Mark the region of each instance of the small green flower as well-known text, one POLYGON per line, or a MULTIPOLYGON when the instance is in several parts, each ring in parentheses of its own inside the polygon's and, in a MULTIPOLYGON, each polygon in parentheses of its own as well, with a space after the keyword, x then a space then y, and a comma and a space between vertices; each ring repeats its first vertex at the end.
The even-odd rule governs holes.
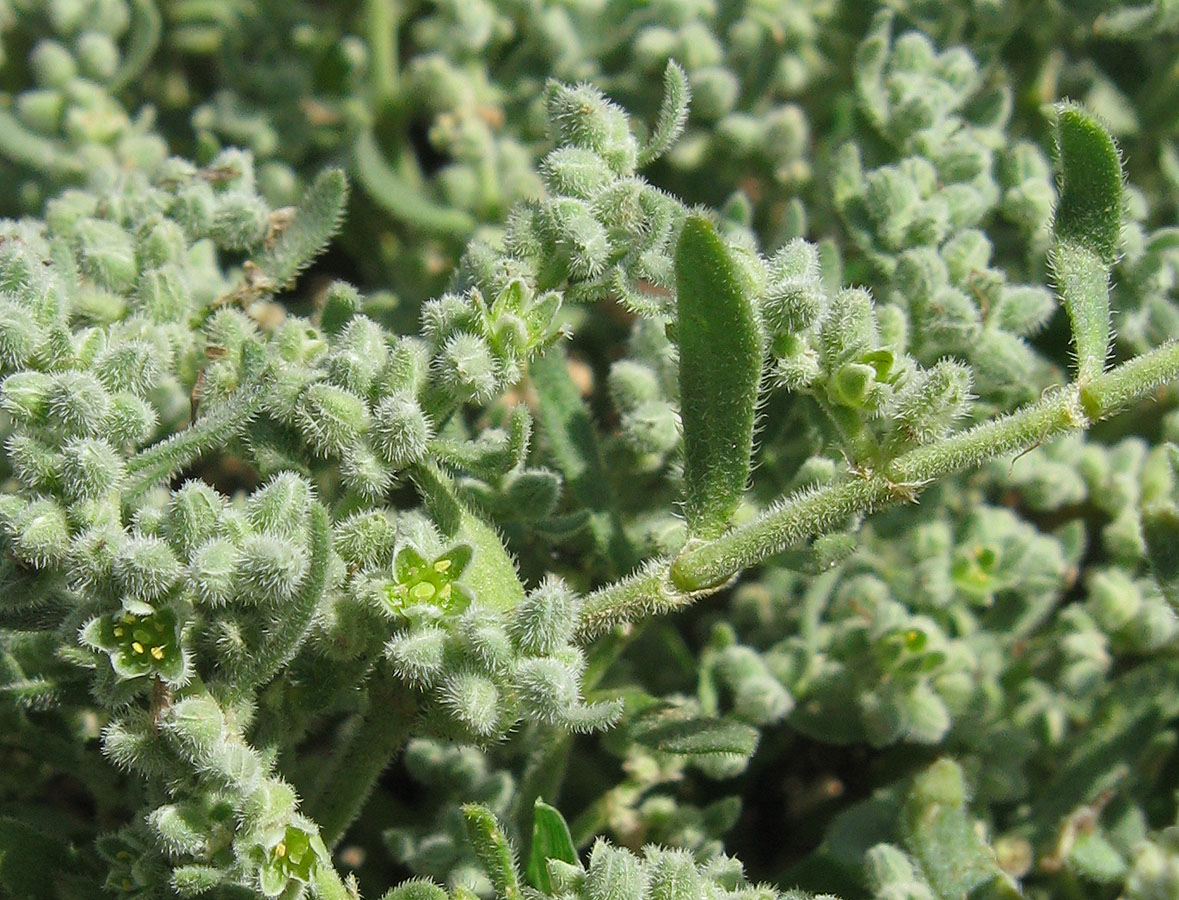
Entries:
POLYGON ((97 619, 97 628, 87 629, 92 634, 87 641, 108 653, 115 671, 121 678, 131 679, 150 674, 157 674, 167 681, 174 682, 181 680, 185 666, 177 614, 170 608, 165 608, 148 615, 135 615, 125 611, 97 619))
POLYGON ((263 850, 263 859, 259 871, 261 891, 268 897, 275 897, 283 893, 289 883, 293 881, 305 884, 309 882, 320 862, 329 858, 327 849, 314 826, 308 823, 295 822, 287 826, 278 840, 268 849, 263 850))
POLYGON ((472 550, 468 545, 460 544, 428 563, 413 547, 404 547, 396 555, 394 566, 394 583, 386 588, 388 602, 394 611, 411 618, 438 619, 449 613, 461 612, 471 604, 471 597, 456 583, 471 560, 472 550))

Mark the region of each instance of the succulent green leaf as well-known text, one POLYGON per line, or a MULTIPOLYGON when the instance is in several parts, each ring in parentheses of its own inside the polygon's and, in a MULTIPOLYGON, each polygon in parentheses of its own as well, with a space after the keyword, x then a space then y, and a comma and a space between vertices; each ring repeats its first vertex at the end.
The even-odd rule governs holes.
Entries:
POLYGON ((736 263, 714 226, 703 217, 693 216, 686 221, 674 255, 678 303, 679 371, 681 409, 685 449, 685 509, 691 531, 698 537, 713 538, 725 530, 744 493, 750 470, 755 415, 762 368, 761 334, 752 298, 736 263))
POLYGON ((568 825, 559 811, 538 798, 535 803, 531 846, 525 874, 529 884, 547 894, 552 893, 552 886, 547 864, 547 860, 554 859, 576 865, 578 859, 568 825))
POLYGON ((1060 194, 1055 213, 1054 229, 1057 240, 1076 243, 1086 248, 1109 267, 1116 259, 1121 235, 1124 198, 1123 174, 1119 150, 1109 131, 1092 115, 1077 104, 1063 103, 1056 108, 1056 149, 1060 174, 1060 194))

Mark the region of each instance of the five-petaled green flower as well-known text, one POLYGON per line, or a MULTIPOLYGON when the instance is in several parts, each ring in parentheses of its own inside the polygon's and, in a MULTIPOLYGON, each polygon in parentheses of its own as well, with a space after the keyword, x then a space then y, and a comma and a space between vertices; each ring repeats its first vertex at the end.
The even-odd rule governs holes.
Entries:
POLYGON ((184 670, 184 660, 181 647, 179 621, 174 610, 166 607, 148 615, 135 615, 125 611, 102 617, 97 624, 97 635, 93 643, 108 653, 115 671, 121 678, 130 679, 154 673, 169 681, 180 680, 184 670))
POLYGON ((404 546, 396 555, 394 565, 394 582, 386 590, 388 601, 393 610, 407 617, 437 619, 447 614, 460 612, 470 606, 471 598, 457 582, 471 560, 472 550, 467 544, 460 544, 428 562, 414 547, 404 546))

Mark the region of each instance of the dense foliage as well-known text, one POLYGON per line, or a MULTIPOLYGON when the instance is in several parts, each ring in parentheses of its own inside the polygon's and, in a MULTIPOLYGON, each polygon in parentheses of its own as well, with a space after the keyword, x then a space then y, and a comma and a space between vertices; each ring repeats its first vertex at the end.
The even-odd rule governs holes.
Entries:
POLYGON ((441 900, 983 900, 1175 900, 1179 879, 1179 2, 1113 0, 0 0, 0 896, 441 900))

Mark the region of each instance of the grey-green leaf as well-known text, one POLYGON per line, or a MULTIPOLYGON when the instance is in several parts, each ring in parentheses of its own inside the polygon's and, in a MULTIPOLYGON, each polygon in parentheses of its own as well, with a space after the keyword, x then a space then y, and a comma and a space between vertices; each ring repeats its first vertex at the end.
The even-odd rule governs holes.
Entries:
POLYGON ((560 812, 538 798, 535 803, 531 846, 525 874, 526 880, 534 887, 546 894, 553 893, 547 865, 548 859, 557 859, 570 864, 577 864, 578 859, 568 825, 560 812))
POLYGON ((941 759, 917 776, 902 812, 901 827, 907 851, 920 866, 936 897, 945 900, 984 896, 996 900, 1014 900, 1021 895, 1000 868, 993 852, 978 834, 966 806, 966 789, 961 768, 953 760, 941 759))
POLYGON ((685 509, 692 534, 705 538, 715 537, 725 530, 744 493, 749 475, 755 415, 762 368, 761 336, 755 306, 737 265, 714 226, 703 217, 691 216, 686 222, 676 248, 675 263, 678 310, 680 393, 685 452, 685 509))

